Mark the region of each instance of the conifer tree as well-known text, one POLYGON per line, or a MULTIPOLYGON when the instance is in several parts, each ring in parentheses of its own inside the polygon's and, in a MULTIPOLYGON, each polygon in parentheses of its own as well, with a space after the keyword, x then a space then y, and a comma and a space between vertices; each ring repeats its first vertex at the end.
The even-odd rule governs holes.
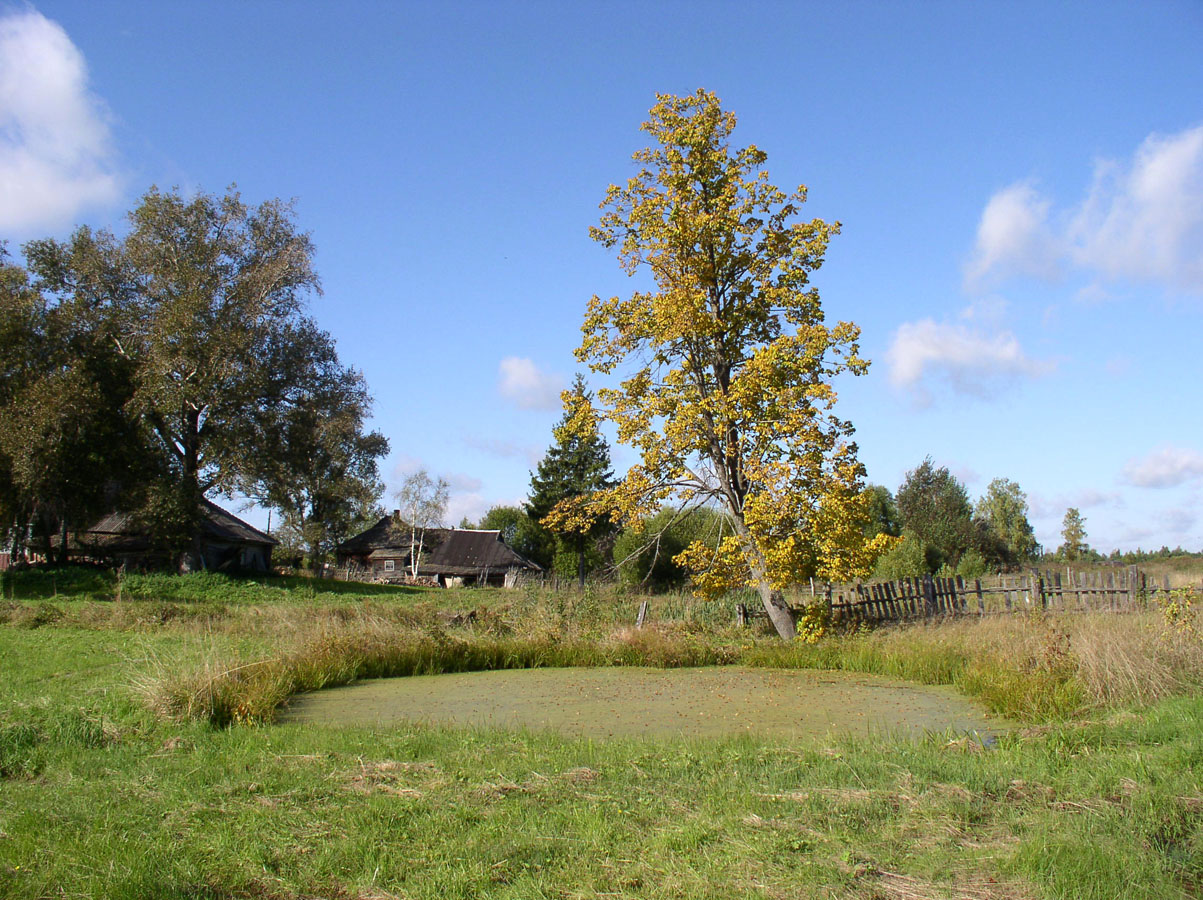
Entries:
MULTIPOLYGON (((555 443, 550 447, 532 476, 530 496, 526 509, 531 518, 540 522, 560 503, 583 503, 592 495, 613 485, 609 448, 594 419, 591 427, 569 427, 583 411, 591 408, 592 396, 588 391, 582 376, 578 374, 571 389, 565 395, 566 413, 554 430, 555 443)), ((586 571, 586 556, 590 543, 611 533, 614 527, 607 518, 595 518, 591 521, 559 526, 552 529, 560 546, 576 553, 578 582, 584 587, 586 571)))

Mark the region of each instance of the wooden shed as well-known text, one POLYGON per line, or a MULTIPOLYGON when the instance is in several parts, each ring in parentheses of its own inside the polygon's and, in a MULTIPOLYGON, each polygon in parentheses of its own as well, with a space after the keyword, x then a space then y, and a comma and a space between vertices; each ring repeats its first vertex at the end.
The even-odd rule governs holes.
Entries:
POLYGON ((428 561, 419 565, 419 574, 437 580, 439 584, 448 587, 474 584, 514 588, 522 574, 541 574, 542 568, 515 551, 505 543, 499 530, 478 530, 456 529, 451 531, 431 555, 428 561))

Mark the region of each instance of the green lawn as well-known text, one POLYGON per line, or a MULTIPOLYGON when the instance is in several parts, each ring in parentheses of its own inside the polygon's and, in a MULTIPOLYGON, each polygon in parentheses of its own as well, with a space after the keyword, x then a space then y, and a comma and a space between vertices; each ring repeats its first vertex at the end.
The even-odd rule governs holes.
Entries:
MULTIPOLYGON (((568 739, 551 735, 411 726, 385 729, 266 725, 217 728, 203 721, 170 721, 151 712, 143 698, 146 683, 208 663, 276 654, 315 603, 311 598, 261 599, 174 596, 117 603, 84 598, 11 601, 0 629, 0 897, 341 898, 599 897, 686 898, 1173 898, 1198 896, 1203 884, 1203 692, 1188 688, 1154 701, 1095 703, 1004 736, 993 749, 950 733, 912 742, 886 736, 799 743, 743 737, 717 741, 568 739), (172 603, 197 613, 159 616, 172 603)), ((867 670, 873 661, 918 656, 930 681, 964 676, 931 664, 932 649, 965 641, 956 629, 840 638, 820 649, 778 648, 773 639, 689 626, 663 639, 737 647, 746 657, 811 665, 836 652, 867 670)), ((321 630, 340 620, 351 635, 363 625, 350 612, 371 603, 374 617, 403 617, 427 598, 400 593, 356 602, 326 597, 321 630)), ((470 599, 526 621, 553 599, 478 592, 470 599)), ((488 636, 447 628, 441 642, 467 647, 488 636)), ((1005 674, 1011 679, 1049 672, 1026 662, 1005 674)), ((432 612, 424 624, 407 621, 408 634, 440 629, 432 612)), ((1042 624, 1024 638, 1051 645, 1042 624)))

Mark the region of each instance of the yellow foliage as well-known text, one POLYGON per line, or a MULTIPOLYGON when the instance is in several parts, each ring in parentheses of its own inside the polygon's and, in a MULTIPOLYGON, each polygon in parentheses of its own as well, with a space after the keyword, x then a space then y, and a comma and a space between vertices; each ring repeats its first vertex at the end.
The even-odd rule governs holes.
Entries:
MULTIPOLYGON (((816 289, 809 282, 839 224, 799 218, 806 188, 788 194, 769 183, 762 150, 730 146, 735 119, 713 94, 701 90, 687 97, 660 95, 643 128, 657 143, 633 156, 642 169, 624 185, 609 187, 593 238, 616 251, 628 274, 647 268, 656 289, 589 302, 577 357, 599 374, 630 366, 616 386, 598 391, 599 409, 579 412, 566 428, 607 419, 617 426, 618 438, 640 454, 621 484, 589 499, 589 513, 631 523, 654 512, 665 500, 708 498, 730 515, 734 531, 716 550, 694 543, 675 559, 694 572, 694 590, 706 597, 751 584, 779 589, 809 577, 845 578, 866 573, 892 539, 865 540, 861 528, 868 511, 851 425, 835 416, 833 379, 841 373, 864 374, 869 363, 859 355, 859 329, 849 321, 827 325, 816 289)), ((581 511, 564 508, 557 521, 572 522, 581 511)))

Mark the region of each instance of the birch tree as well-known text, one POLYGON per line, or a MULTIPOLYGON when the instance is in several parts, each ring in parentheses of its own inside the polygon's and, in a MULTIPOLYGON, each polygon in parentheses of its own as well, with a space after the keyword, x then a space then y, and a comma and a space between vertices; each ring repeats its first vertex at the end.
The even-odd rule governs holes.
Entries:
POLYGON ((427 529, 441 526, 444 522, 449 496, 449 484, 442 478, 432 479, 426 469, 422 468, 406 477, 401 487, 395 494, 398 505, 409 524, 411 535, 411 552, 410 569, 412 577, 417 577, 427 529))

